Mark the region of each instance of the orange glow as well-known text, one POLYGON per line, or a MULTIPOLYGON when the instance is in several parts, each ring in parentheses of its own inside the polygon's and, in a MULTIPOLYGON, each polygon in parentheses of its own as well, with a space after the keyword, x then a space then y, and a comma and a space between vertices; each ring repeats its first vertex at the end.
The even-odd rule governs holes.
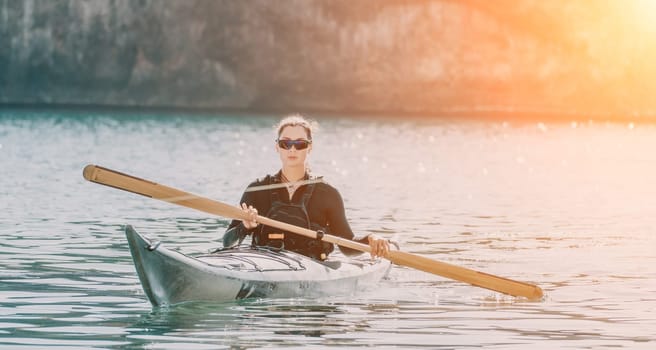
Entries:
POLYGON ((650 0, 633 0, 631 1, 623 2, 621 3, 629 8, 629 14, 632 18, 636 34, 644 33, 647 34, 656 34, 656 1, 650 0))

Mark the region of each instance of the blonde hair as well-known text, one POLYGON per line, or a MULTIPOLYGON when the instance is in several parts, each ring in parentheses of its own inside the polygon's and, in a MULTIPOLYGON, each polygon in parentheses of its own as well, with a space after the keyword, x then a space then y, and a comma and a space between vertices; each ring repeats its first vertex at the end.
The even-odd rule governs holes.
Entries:
POLYGON ((312 140, 312 133, 318 129, 318 124, 314 121, 310 121, 300 114, 294 114, 284 117, 276 126, 276 134, 279 138, 284 128, 290 126, 300 126, 304 128, 308 137, 308 140, 312 140))

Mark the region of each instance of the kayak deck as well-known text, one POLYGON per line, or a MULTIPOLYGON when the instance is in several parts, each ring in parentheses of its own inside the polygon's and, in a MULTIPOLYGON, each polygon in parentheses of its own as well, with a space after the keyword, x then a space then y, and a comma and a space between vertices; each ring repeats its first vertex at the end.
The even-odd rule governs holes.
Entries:
POLYGON ((158 242, 149 239, 140 234, 131 226, 127 225, 125 230, 135 267, 145 293, 154 306, 168 305, 189 301, 228 301, 247 298, 265 298, 318 297, 322 296, 351 294, 376 283, 386 275, 392 265, 389 261, 382 259, 352 259, 332 260, 321 262, 302 255, 286 251, 275 251, 262 248, 228 249, 205 255, 193 257, 167 249, 158 242))

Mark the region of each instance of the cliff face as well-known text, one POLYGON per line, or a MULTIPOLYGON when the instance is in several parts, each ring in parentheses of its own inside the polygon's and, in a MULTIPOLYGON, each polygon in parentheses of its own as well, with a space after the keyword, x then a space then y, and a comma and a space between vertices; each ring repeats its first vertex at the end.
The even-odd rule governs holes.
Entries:
POLYGON ((634 16, 622 2, 509 0, 427 1, 401 0, 358 1, 335 0, 237 1, 194 0, 180 1, 144 0, 122 1, 88 0, 0 0, 0 103, 59 104, 306 111, 416 112, 433 114, 474 111, 568 112, 584 115, 599 113, 654 114, 656 101, 650 98, 656 87, 656 31, 640 30, 634 16))

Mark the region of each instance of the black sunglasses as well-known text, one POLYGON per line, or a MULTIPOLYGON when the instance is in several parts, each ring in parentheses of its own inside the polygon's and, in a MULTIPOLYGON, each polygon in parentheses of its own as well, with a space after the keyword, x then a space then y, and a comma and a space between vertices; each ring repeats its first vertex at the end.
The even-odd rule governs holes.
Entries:
POLYGON ((282 139, 284 140, 279 139, 275 141, 277 142, 279 147, 288 150, 293 146, 298 150, 302 150, 308 148, 308 146, 313 142, 310 140, 305 140, 301 139, 297 140, 282 139))

